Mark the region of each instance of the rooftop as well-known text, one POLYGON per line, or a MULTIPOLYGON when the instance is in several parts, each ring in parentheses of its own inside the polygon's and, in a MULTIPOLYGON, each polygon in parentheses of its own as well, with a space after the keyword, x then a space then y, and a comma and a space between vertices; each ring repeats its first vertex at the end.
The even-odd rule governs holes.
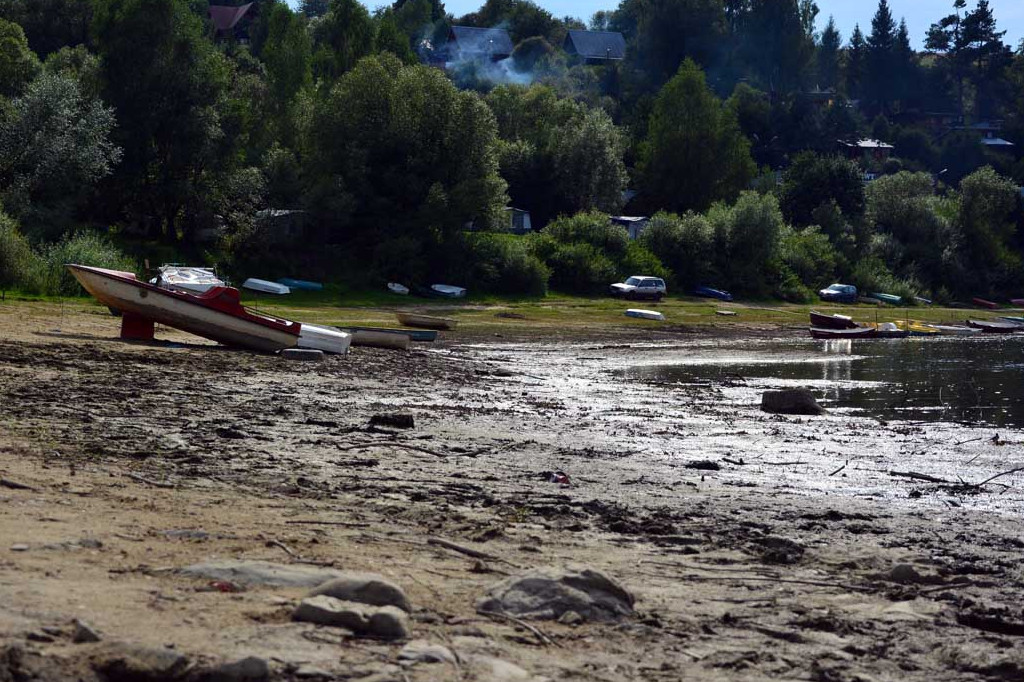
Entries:
POLYGON ((510 56, 513 50, 512 41, 507 31, 503 29, 467 27, 463 26, 452 26, 449 33, 449 41, 457 44, 459 50, 466 54, 472 54, 494 56, 510 56))
POLYGON ((211 5, 209 8, 209 15, 217 32, 223 32, 232 30, 242 20, 252 7, 254 3, 250 3, 240 6, 233 6, 211 5))
POLYGON ((568 52, 573 52, 587 59, 602 60, 624 60, 626 49, 626 43, 622 34, 618 32, 574 30, 569 30, 565 40, 564 47, 568 52))

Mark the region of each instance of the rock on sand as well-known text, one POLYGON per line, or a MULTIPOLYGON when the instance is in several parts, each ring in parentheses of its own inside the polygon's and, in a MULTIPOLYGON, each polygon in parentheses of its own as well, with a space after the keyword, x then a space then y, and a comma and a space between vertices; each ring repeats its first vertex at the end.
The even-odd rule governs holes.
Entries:
POLYGON ((764 412, 779 414, 806 415, 821 415, 826 412, 817 402, 811 390, 800 388, 769 391, 763 392, 761 408, 764 412))
POLYGON ((574 612, 586 621, 609 621, 631 616, 634 612, 634 597, 627 589, 611 578, 593 569, 566 569, 548 568, 534 570, 518 576, 513 576, 494 585, 477 603, 477 610, 482 613, 493 612, 520 617, 554 620, 569 612, 574 612))

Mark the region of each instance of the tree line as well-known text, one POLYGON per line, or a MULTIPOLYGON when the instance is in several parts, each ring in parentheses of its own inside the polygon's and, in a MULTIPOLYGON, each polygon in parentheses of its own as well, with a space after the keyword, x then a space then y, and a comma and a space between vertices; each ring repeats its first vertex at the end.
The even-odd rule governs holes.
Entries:
POLYGON ((450 280, 505 293, 598 292, 612 279, 637 272, 667 275, 676 285, 718 284, 745 294, 800 299, 836 278, 875 288, 944 296, 1018 291, 1022 282, 1020 185, 1024 184, 1024 46, 1010 48, 987 1, 953 0, 948 16, 937 17, 918 52, 907 28, 881 0, 870 26, 843 37, 831 17, 823 24, 814 0, 627 0, 589 20, 555 16, 528 0, 488 0, 473 14, 453 18, 439 0, 399 0, 372 13, 356 0, 304 0, 296 11, 280 0, 258 0, 243 38, 216 33, 205 0, 0 0, 0 286, 49 290, 57 255, 125 262, 119 250, 154 260, 204 260, 233 272, 274 276, 300 273, 333 281, 450 280), (451 25, 507 28, 516 49, 498 69, 484 62, 441 69, 451 25), (628 44, 624 60, 591 64, 560 49, 569 29, 621 31, 628 44), (623 211, 655 217, 642 239, 632 242, 607 217, 623 211), (522 238, 508 235, 508 206, 529 210, 540 233, 522 238), (840 142, 883 141, 891 156, 843 158, 840 142), (982 135, 996 136, 1017 146, 983 145, 982 135))

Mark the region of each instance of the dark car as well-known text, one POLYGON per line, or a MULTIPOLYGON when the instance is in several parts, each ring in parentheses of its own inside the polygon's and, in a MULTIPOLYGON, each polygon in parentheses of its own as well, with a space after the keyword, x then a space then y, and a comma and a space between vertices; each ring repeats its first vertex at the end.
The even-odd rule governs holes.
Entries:
POLYGON ((856 303, 858 299, 858 291, 855 286, 835 283, 824 289, 819 291, 819 298, 824 301, 843 303, 856 303))

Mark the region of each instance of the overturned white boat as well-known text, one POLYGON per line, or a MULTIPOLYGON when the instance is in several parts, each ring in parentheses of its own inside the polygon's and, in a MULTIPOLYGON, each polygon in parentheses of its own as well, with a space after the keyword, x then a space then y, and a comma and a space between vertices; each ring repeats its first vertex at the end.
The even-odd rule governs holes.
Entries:
POLYGON ((441 284, 435 284, 430 287, 434 293, 443 297, 454 298, 461 298, 466 296, 467 291, 465 288, 451 285, 441 284))
POLYGON ((245 289, 258 292, 279 295, 289 294, 291 289, 287 286, 276 282, 253 278, 249 278, 241 285, 245 289))
POLYGON ((328 353, 343 355, 347 353, 353 340, 353 335, 334 328, 307 324, 302 324, 297 344, 298 348, 318 350, 328 353))
POLYGON ((408 295, 410 292, 409 288, 399 283, 393 282, 389 282, 387 285, 388 290, 393 294, 402 295, 408 295))
POLYGON ((639 309, 628 309, 625 313, 626 316, 641 319, 660 321, 664 321, 665 317, 662 313, 655 311, 639 309))

